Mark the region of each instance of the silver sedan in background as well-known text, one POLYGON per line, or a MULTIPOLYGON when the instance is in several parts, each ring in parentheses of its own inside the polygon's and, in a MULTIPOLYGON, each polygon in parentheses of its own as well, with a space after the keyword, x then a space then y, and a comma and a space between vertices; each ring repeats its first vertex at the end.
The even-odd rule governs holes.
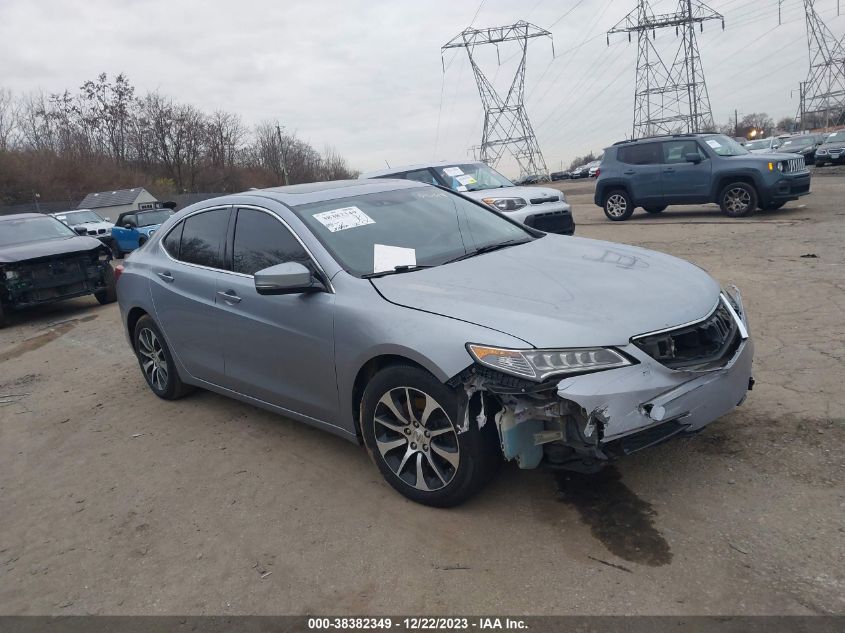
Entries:
POLYGON ((725 290, 699 267, 664 254, 607 242, 549 235, 524 226, 465 195, 412 181, 363 180, 312 184, 249 192, 206 201, 178 212, 124 262, 117 288, 124 329, 150 389, 162 399, 176 399, 197 386, 242 400, 365 444, 385 480, 404 496, 427 505, 454 506, 479 490, 502 460, 515 460, 521 468, 549 467, 591 472, 616 458, 675 437, 695 433, 742 402, 751 384, 753 346, 739 292, 725 290))

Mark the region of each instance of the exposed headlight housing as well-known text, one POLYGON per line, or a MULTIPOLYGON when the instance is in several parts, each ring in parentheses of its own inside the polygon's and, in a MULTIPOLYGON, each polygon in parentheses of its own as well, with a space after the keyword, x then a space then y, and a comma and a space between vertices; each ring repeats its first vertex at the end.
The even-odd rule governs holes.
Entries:
POLYGON ((483 202, 501 211, 515 211, 523 208, 528 205, 525 199, 517 197, 488 197, 482 199, 483 202))
POLYGON ((20 278, 20 275, 18 271, 12 270, 6 270, 5 273, 5 279, 8 280, 15 280, 20 278))
POLYGON ((632 361, 613 348, 595 347, 591 348, 549 349, 540 350, 534 349, 507 349, 467 343, 467 349, 472 357, 480 364, 505 373, 537 381, 541 381, 552 375, 569 375, 611 369, 631 365, 632 361))

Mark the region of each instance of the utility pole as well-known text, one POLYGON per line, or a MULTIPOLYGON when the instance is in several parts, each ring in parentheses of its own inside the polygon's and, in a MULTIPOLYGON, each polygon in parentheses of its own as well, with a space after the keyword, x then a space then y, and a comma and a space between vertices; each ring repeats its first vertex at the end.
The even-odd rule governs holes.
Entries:
POLYGON ((484 126, 480 148, 480 160, 495 167, 500 161, 506 149, 518 164, 521 176, 537 174, 548 175, 548 169, 524 107, 524 87, 528 40, 539 37, 552 37, 551 32, 521 20, 513 24, 500 27, 475 29, 470 26, 440 48, 442 60, 444 51, 454 48, 466 48, 484 110, 484 126), (474 55, 475 46, 493 43, 499 53, 499 45, 506 42, 516 42, 521 50, 521 57, 508 91, 504 98, 497 92, 480 67, 474 55))
POLYGON ((817 13, 814 6, 815 0, 804 0, 810 66, 804 86, 802 103, 804 116, 811 117, 815 126, 822 119, 826 128, 833 124, 841 124, 845 119, 845 45, 842 40, 835 36, 817 13))
POLYGON ((281 126, 277 124, 276 129, 279 146, 279 154, 285 187, 289 185, 289 176, 287 168, 287 151, 283 149, 283 143, 281 131, 281 126))
POLYGON ((606 33, 609 45, 611 34, 626 33, 630 42, 632 33, 637 33, 638 52, 636 72, 633 138, 665 133, 706 131, 713 128, 713 117, 696 38, 695 25, 703 31, 703 22, 711 20, 720 20, 724 30, 724 17, 699 0, 679 0, 674 13, 655 14, 648 0, 638 0, 637 7, 606 33), (657 29, 674 27, 677 34, 683 37, 670 67, 663 61, 653 42, 657 29))
POLYGON ((737 137, 739 136, 738 129, 738 111, 739 110, 735 109, 735 132, 734 136, 737 137))

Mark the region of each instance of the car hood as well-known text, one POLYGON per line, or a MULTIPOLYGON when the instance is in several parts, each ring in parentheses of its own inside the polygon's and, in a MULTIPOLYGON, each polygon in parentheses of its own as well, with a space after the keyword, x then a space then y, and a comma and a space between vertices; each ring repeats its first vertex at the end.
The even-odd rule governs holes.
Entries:
POLYGON ((789 153, 767 150, 750 150, 751 153, 757 157, 763 158, 764 156, 766 160, 789 160, 795 158, 795 153, 789 153))
POLYGON ((624 345, 635 335, 684 324, 706 317, 717 304, 720 287, 706 272, 686 261, 645 249, 583 238, 547 235, 529 243, 507 248, 438 267, 372 279, 373 284, 386 300, 399 305, 466 321, 515 336, 538 348, 624 345))
POLYGON ((840 142, 826 143, 818 147, 818 149, 823 149, 827 150, 836 149, 845 149, 845 141, 840 142))
POLYGON ((549 202, 560 200, 562 198, 562 194, 559 190, 547 187, 525 186, 516 186, 494 189, 488 189, 476 191, 468 191, 463 194, 477 200, 494 197, 520 197, 528 201, 534 199, 548 199, 549 202))
POLYGON ((110 229, 114 227, 113 222, 103 222, 74 223, 69 223, 69 227, 70 226, 75 229, 77 227, 83 227, 89 230, 110 229))
POLYGON ((54 239, 15 245, 0 247, 0 264, 16 263, 34 259, 79 252, 89 251, 102 247, 102 242, 92 237, 80 236, 54 239))

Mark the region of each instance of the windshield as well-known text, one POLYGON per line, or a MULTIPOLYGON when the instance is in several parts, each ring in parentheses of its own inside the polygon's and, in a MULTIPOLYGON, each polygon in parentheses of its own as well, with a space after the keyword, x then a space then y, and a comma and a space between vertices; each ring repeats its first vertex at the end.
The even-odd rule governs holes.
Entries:
POLYGON ((168 210, 163 210, 159 211, 153 211, 138 213, 136 216, 138 227, 143 227, 161 224, 169 218, 172 213, 168 210))
POLYGON ((104 221, 104 219, 96 213, 90 210, 81 210, 58 214, 54 217, 66 223, 71 224, 100 223, 104 221))
POLYGON ((483 163, 470 163, 468 164, 460 164, 442 167, 435 167, 434 169, 443 181, 453 190, 462 192, 467 191, 475 191, 498 188, 513 187, 513 183, 490 167, 483 163))
POLYGON ((810 137, 803 137, 799 138, 794 138, 788 139, 783 143, 779 149, 783 150, 787 152, 792 149, 799 149, 805 147, 810 146, 814 144, 814 140, 810 137))
POLYGON ((718 156, 738 156, 750 154, 748 150, 731 138, 724 135, 714 135, 705 137, 704 141, 718 156))
POLYGON ((483 206, 434 187, 426 186, 370 194, 297 206, 292 208, 344 269, 357 276, 393 270, 397 266, 436 266, 472 253, 478 249, 508 242, 522 242, 534 239, 527 231, 483 206))
POLYGON ((750 141, 746 143, 745 148, 749 150, 769 149, 771 146, 771 141, 767 140, 756 140, 754 141, 750 141))
POLYGON ((839 131, 826 138, 825 143, 837 142, 837 143, 845 141, 845 130, 839 131))
POLYGON ((0 247, 61 238, 73 237, 77 234, 55 218, 49 217, 29 218, 15 220, 0 220, 0 247))

